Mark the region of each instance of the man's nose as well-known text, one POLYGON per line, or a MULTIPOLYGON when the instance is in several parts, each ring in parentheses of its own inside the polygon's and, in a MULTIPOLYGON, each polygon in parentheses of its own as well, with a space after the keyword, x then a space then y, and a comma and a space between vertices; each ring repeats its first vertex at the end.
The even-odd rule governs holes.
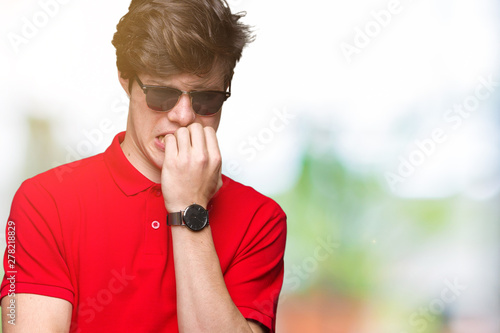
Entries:
POLYGON ((183 93, 180 97, 176 105, 167 114, 169 121, 177 123, 181 127, 186 127, 193 123, 195 119, 196 115, 192 107, 191 98, 187 93, 183 93))

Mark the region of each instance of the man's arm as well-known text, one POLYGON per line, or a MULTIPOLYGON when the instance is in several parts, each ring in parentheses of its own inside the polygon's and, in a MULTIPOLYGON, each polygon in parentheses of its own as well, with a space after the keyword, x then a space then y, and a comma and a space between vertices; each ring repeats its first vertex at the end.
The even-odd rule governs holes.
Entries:
POLYGON ((176 279, 179 332, 255 332, 264 333, 264 329, 256 323, 245 319, 233 302, 225 284, 223 276, 211 233, 209 225, 201 231, 195 233, 184 227, 172 227, 172 233, 176 279))
POLYGON ((180 332, 265 332, 258 324, 246 320, 233 302, 226 287, 213 241, 210 225, 201 231, 195 233, 184 227, 172 227, 172 235, 174 252, 175 274, 177 289, 177 314, 180 332))
POLYGON ((1 301, 2 311, 2 329, 4 333, 32 332, 49 333, 65 333, 69 332, 72 313, 72 306, 70 302, 62 299, 32 294, 18 294, 14 297, 6 296, 1 301), (12 311, 7 307, 11 304, 11 300, 15 300, 15 307, 12 311))
MULTIPOLYGON (((227 289, 213 241, 210 226, 199 232, 193 232, 185 227, 172 227, 172 234, 176 282, 178 323, 180 332, 265 332, 264 328, 255 322, 246 320, 235 305, 227 289)), ((182 210, 192 203, 200 204, 206 208, 209 201, 222 184, 221 175, 221 159, 215 131, 209 127, 204 128, 199 124, 193 124, 186 128, 181 128, 176 133, 165 137, 165 158, 162 174, 162 185, 167 212, 174 212, 182 210)))

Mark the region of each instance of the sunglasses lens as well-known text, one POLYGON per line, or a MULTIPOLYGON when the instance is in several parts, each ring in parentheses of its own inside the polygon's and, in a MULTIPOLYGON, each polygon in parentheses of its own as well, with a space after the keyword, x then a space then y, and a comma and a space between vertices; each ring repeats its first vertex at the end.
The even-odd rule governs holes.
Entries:
MULTIPOLYGON (((164 87, 155 87, 147 86, 146 101, 149 108, 155 111, 169 111, 174 108, 182 94, 180 90, 164 87)), ((198 91, 190 93, 192 103, 192 107, 196 114, 201 115, 212 115, 218 112, 227 98, 226 93, 222 92, 206 91, 198 91)))
POLYGON ((219 92, 193 92, 192 95, 192 106, 194 111, 199 115, 211 115, 217 113, 221 108, 224 102, 227 98, 225 93, 219 92))
POLYGON ((146 97, 146 101, 149 108, 156 111, 168 111, 175 107, 179 98, 182 93, 179 91, 173 89, 163 88, 148 88, 146 97))

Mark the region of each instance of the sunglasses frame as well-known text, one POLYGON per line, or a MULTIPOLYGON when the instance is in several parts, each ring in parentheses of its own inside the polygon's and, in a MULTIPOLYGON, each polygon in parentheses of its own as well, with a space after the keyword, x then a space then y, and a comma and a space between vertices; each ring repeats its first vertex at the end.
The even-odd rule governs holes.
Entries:
MULTIPOLYGON (((193 100, 193 96, 197 93, 213 93, 224 94, 225 97, 222 104, 227 100, 231 95, 231 84, 229 84, 229 91, 202 90, 196 90, 188 92, 189 91, 184 91, 171 87, 165 86, 149 85, 143 84, 137 75, 135 75, 135 78, 140 87, 146 95, 146 104, 147 102, 147 93, 148 89, 161 89, 172 90, 180 93, 177 100, 176 104, 171 108, 167 110, 153 110, 159 112, 168 112, 172 110, 176 106, 180 99, 183 94, 189 95, 192 106, 193 100)), ((207 117, 212 116, 218 113, 222 109, 222 105, 221 106, 218 111, 210 114, 199 114, 194 111, 197 115, 207 117)), ((149 105, 147 106, 152 108, 149 105)))

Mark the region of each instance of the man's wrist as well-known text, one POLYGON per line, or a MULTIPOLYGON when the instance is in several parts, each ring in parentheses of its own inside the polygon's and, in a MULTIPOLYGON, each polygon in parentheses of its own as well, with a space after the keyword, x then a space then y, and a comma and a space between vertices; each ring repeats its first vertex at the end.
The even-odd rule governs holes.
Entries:
POLYGON ((169 204, 165 203, 165 206, 168 213, 174 213, 181 212, 185 211, 188 207, 194 204, 196 204, 204 208, 205 209, 207 209, 208 203, 201 203, 197 201, 194 201, 184 204, 183 203, 179 204, 178 203, 174 204, 169 204))
POLYGON ((193 231, 199 231, 203 229, 208 226, 209 222, 209 216, 208 212, 205 207, 198 204, 191 204, 185 209, 173 212, 168 211, 167 218, 167 226, 185 226, 193 231))

